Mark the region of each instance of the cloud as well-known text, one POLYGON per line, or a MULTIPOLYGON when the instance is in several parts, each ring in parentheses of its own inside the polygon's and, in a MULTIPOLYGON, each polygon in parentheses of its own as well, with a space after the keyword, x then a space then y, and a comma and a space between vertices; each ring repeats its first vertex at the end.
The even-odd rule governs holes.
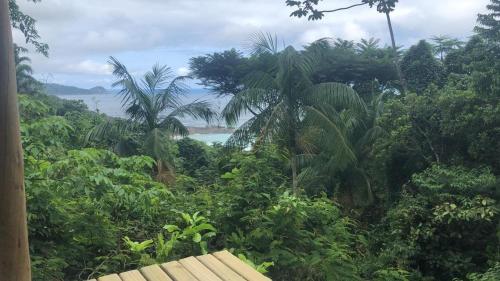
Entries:
POLYGON ((93 60, 85 60, 74 64, 69 64, 63 67, 64 71, 70 73, 81 74, 104 75, 110 75, 112 72, 112 66, 106 63, 105 64, 92 61, 93 60))
MULTIPOLYGON (((284 0, 185 0, 181 1, 167 0, 93 0, 79 1, 57 0, 44 0, 36 5, 30 1, 17 1, 23 10, 38 20, 37 25, 42 39, 50 45, 50 60, 33 55, 33 66, 36 72, 51 73, 56 77, 63 75, 68 83, 91 85, 96 79, 105 80, 109 73, 105 65, 107 58, 111 55, 118 57, 134 72, 143 72, 157 61, 180 71, 191 57, 235 47, 240 49, 248 42, 250 35, 260 31, 274 33, 286 43, 299 47, 323 37, 340 37, 355 41, 363 37, 379 37, 386 44, 390 43, 385 16, 368 7, 360 7, 347 11, 327 15, 323 20, 311 22, 306 19, 290 18, 291 8, 285 6, 284 0)), ((441 34, 462 37, 470 36, 478 12, 483 12, 489 0, 421 0, 417 1, 400 1, 392 17, 398 44, 408 47, 419 39, 441 34)), ((352 4, 351 0, 321 1, 322 8, 334 8, 352 4)), ((15 40, 20 43, 24 39, 16 31, 15 40)))
POLYGON ((183 66, 183 67, 178 68, 177 71, 177 75, 182 76, 188 75, 190 71, 188 67, 183 66))
POLYGON ((363 29, 359 24, 352 22, 347 22, 344 26, 343 33, 344 31, 344 36, 341 36, 345 39, 350 40, 358 40, 358 41, 363 38, 369 38, 369 36, 368 32, 363 29))

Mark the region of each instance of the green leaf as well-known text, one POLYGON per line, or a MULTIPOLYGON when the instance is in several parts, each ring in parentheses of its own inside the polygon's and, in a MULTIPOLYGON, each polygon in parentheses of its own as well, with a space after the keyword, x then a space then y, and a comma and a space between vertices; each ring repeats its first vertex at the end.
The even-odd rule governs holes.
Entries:
POLYGON ((174 225, 164 225, 166 226, 162 227, 170 233, 176 231, 180 231, 180 228, 178 226, 174 225))
POLYGON ((202 237, 200 233, 195 233, 193 237, 193 242, 198 243, 201 241, 202 237))

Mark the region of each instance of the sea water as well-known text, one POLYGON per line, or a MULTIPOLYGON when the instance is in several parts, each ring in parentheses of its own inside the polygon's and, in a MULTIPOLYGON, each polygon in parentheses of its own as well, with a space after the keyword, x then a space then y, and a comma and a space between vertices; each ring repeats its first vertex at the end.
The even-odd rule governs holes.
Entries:
MULTIPOLYGON (((69 95, 59 96, 60 98, 74 100, 82 100, 87 105, 90 110, 105 114, 112 117, 116 117, 127 118, 127 117, 122 107, 122 101, 121 97, 112 93, 107 94, 81 95, 69 95)), ((217 97, 209 93, 200 91, 195 91, 184 96, 182 99, 183 104, 198 101, 205 101, 209 102, 214 110, 220 113, 229 100, 229 97, 217 97)), ((231 134, 225 133, 196 133, 189 136, 189 137, 206 143, 210 145, 217 142, 220 143, 225 143, 231 134)), ((188 127, 192 127, 203 128, 209 126, 225 126, 224 122, 220 120, 209 125, 204 120, 197 120, 187 117, 181 119, 183 124, 188 127)), ((239 122, 242 123, 248 120, 249 116, 243 116, 239 122)))

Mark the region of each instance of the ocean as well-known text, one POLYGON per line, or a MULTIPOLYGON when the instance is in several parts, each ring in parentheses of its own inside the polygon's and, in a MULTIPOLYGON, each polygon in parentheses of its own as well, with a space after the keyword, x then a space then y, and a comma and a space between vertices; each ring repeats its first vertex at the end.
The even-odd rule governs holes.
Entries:
MULTIPOLYGON (((73 100, 82 100, 87 105, 90 110, 99 112, 114 117, 128 118, 121 106, 121 97, 112 93, 107 94, 79 95, 64 95, 58 96, 59 98, 73 100)), ((229 100, 229 97, 216 97, 216 96, 201 90, 196 90, 186 95, 183 99, 183 103, 187 103, 195 101, 208 101, 214 110, 220 113, 229 100)), ((189 137, 206 143, 210 145, 216 142, 223 143, 229 138, 230 134, 226 133, 196 133, 189 135, 189 137)), ((202 120, 197 120, 190 118, 184 118, 180 120, 188 127, 203 128, 210 126, 214 126, 225 127, 225 123, 222 119, 210 125, 202 120)), ((249 119, 249 116, 243 116, 239 122, 242 123, 249 119)))

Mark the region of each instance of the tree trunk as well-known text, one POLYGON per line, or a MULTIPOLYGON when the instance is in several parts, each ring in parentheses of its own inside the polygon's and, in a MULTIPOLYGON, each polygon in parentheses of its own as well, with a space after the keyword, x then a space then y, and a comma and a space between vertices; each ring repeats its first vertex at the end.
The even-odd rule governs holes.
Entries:
POLYGON ((15 67, 12 36, 7 0, 0 0, 0 279, 11 281, 27 281, 31 280, 30 262, 27 231, 26 208, 24 185, 23 157, 20 139, 18 105, 17 101, 15 67))
POLYGON ((158 158, 156 162, 157 164, 157 175, 161 175, 163 172, 163 162, 162 160, 158 158))
POLYGON ((172 166, 167 163, 164 163, 164 161, 158 158, 156 161, 156 172, 157 172, 156 176, 156 180, 165 184, 169 185, 174 183, 175 181, 175 170, 172 166))
POLYGON ((292 153, 291 160, 292 178, 292 188, 294 195, 299 195, 300 192, 298 184, 297 173, 297 163, 296 154, 294 153, 292 153))
POLYGON ((406 93, 407 89, 406 81, 400 67, 399 60, 397 56, 397 48, 395 40, 394 32, 393 30, 392 23, 389 10, 386 7, 386 12, 385 12, 387 20, 389 30, 390 34, 393 51, 393 61, 396 68, 397 74, 401 84, 403 91, 403 93, 406 93))

